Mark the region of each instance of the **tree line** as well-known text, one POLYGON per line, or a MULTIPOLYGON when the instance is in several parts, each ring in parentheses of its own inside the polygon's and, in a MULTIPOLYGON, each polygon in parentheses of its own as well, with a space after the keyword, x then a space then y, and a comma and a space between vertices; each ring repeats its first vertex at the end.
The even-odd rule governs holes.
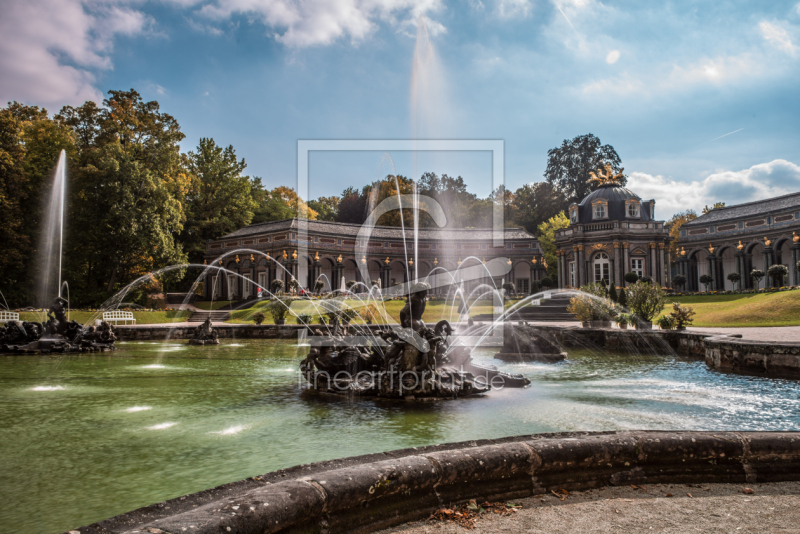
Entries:
MULTIPOLYGON (((245 175, 246 163, 231 146, 220 146, 211 138, 202 138, 195 149, 182 153, 180 143, 185 137, 174 117, 162 111, 157 101, 146 102, 137 91, 110 91, 101 106, 89 100, 79 107, 66 106, 52 116, 43 108, 12 102, 0 111, 0 285, 9 306, 44 305, 33 301, 42 266, 35 261, 45 203, 52 187, 54 166, 62 149, 66 151, 68 164, 63 278, 69 281, 73 305, 96 305, 136 278, 170 265, 203 262, 205 243, 249 224, 297 217, 362 224, 371 210, 388 196, 412 193, 415 183, 408 177, 391 175, 360 188, 348 187, 342 194, 305 201, 290 187, 266 188, 259 177, 245 175)), ((586 181, 588 174, 607 162, 620 171, 620 158, 612 147, 590 134, 570 139, 548 152, 548 164, 543 181, 526 184, 513 191, 501 187, 483 199, 468 191, 464 178, 425 172, 415 184, 418 192, 436 199, 446 210, 449 228, 491 227, 494 202, 503 203, 506 226, 519 226, 542 238, 552 269, 556 264, 551 239, 555 228, 568 225, 564 211, 571 202, 580 200, 593 189, 586 181)), ((167 288, 184 290, 193 278, 179 269, 158 277, 167 288)), ((379 219, 378 224, 394 226, 413 224, 411 210, 389 212, 379 219)), ((423 211, 418 222, 425 228, 436 225, 423 211)))

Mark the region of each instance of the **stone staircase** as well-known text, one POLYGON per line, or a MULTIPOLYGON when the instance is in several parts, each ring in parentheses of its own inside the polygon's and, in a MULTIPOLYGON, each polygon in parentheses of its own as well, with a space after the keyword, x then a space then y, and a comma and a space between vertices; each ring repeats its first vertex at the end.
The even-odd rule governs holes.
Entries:
POLYGON ((212 322, 222 322, 227 321, 230 317, 230 312, 225 310, 207 311, 195 310, 188 319, 188 322, 193 323, 203 323, 209 316, 212 322))
MULTIPOLYGON (((556 297, 543 301, 539 306, 526 306, 518 309, 506 319, 512 321, 549 322, 568 322, 577 321, 575 315, 568 312, 569 296, 554 296, 556 297)), ((492 316, 488 314, 482 314, 472 318, 477 321, 488 321, 492 320, 492 316)))

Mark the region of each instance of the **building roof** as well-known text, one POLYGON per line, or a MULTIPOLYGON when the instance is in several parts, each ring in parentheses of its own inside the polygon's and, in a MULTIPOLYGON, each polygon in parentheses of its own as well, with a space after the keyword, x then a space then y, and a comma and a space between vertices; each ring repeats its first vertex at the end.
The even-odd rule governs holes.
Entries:
MULTIPOLYGON (((463 229, 433 228, 419 228, 419 239, 452 240, 491 240, 493 236, 493 228, 467 228, 463 229)), ((224 236, 218 239, 230 239, 285 230, 298 230, 298 218, 249 225, 224 236)), ((309 220, 307 230, 311 233, 323 233, 341 236, 357 236, 363 225, 359 224, 309 220)), ((375 226, 371 234, 371 238, 390 238, 403 239, 403 230, 399 227, 375 226)), ((505 239, 537 239, 533 235, 521 228, 505 228, 505 239)), ((406 227, 405 232, 406 239, 413 237, 413 231, 406 227)))
POLYGON ((735 219, 746 218, 765 214, 771 212, 800 208, 800 192, 789 194, 764 200, 756 201, 720 208, 716 208, 683 225, 685 227, 701 226, 713 223, 735 219))
POLYGON ((593 217, 593 203, 599 200, 604 200, 607 204, 607 215, 600 221, 620 221, 624 220, 653 221, 653 216, 650 203, 642 202, 640 197, 630 190, 615 183, 604 183, 589 194, 578 204, 578 219, 577 224, 588 224, 596 221, 593 217), (640 204, 639 216, 634 218, 628 217, 626 203, 630 200, 638 200, 640 204))

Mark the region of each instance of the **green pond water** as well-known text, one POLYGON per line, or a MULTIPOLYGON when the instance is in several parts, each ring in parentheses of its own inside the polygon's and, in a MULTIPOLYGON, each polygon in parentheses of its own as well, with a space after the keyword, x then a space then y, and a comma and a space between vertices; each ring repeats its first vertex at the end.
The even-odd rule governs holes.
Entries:
POLYGON ((570 361, 554 364, 504 364, 491 358, 497 349, 476 350, 474 357, 526 375, 533 381, 531 388, 494 391, 483 397, 427 404, 400 403, 320 397, 305 393, 296 368, 307 349, 298 349, 292 341, 237 341, 214 347, 194 347, 181 343, 120 343, 114 353, 52 357, 0 356, 0 523, 2 532, 53 533, 77 527, 149 504, 284 467, 327 459, 437 443, 553 431, 629 429, 800 430, 800 382, 719 373, 708 369, 702 361, 672 356, 612 354, 586 350, 570 352, 570 361))

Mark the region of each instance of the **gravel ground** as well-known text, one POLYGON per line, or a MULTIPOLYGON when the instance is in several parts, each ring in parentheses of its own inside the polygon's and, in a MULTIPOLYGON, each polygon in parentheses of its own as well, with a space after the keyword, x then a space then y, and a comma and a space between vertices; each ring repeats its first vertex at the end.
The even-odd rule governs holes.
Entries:
POLYGON ((706 532, 800 533, 800 481, 762 484, 666 484, 647 486, 643 489, 634 489, 630 486, 605 488, 571 493, 562 500, 552 494, 536 496, 515 501, 523 506, 518 512, 510 516, 488 515, 478 520, 474 530, 470 531, 450 522, 437 522, 422 521, 399 526, 380 532, 411 534, 446 534, 469 532, 494 533, 544 533, 613 532, 669 532, 673 533, 706 532), (754 490, 752 494, 745 494, 744 487, 754 490))

